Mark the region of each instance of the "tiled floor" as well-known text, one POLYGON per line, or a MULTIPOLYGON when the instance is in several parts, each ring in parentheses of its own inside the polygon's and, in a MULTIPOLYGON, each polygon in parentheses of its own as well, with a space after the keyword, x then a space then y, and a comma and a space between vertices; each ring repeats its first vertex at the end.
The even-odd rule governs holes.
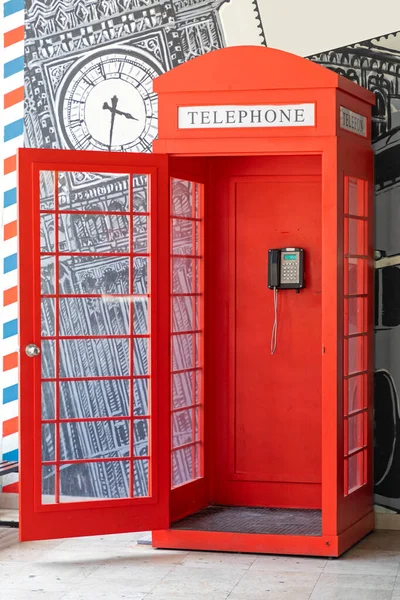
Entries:
POLYGON ((288 557, 192 552, 158 551, 136 543, 139 536, 135 534, 18 544, 18 530, 2 528, 0 532, 0 600, 90 600, 347 600, 400 600, 400 532, 375 532, 339 560, 288 557))
POLYGON ((0 527, 2 522, 13 523, 18 523, 19 519, 19 515, 18 510, 16 510, 4 509, 0 507, 0 527))

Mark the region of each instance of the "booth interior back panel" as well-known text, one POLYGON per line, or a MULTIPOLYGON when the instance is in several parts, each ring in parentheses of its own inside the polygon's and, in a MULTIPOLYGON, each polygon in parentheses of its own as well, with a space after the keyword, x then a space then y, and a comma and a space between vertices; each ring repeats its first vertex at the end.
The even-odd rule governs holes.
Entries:
POLYGON ((212 314, 210 321, 220 324, 205 343, 210 353, 209 376, 214 388, 208 390, 209 410, 213 412, 215 439, 212 446, 218 449, 211 458, 216 472, 214 504, 226 505, 316 509, 321 506, 321 259, 321 197, 320 162, 313 157, 247 157, 233 158, 212 159, 211 175, 213 183, 208 202, 208 214, 215 207, 209 227, 214 234, 209 234, 208 254, 214 257, 209 267, 212 271, 215 291, 206 307, 212 314), (306 287, 298 295, 295 290, 280 290, 278 294, 278 339, 279 351, 271 356, 270 343, 274 311, 274 292, 267 287, 268 249, 294 246, 303 248, 305 253, 306 287))

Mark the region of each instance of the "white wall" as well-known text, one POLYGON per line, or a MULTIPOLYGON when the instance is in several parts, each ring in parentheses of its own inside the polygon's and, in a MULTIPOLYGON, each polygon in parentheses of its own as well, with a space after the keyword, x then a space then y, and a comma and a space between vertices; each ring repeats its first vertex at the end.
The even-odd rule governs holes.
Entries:
POLYGON ((260 11, 262 15, 268 46, 277 48, 303 56, 306 56, 371 38, 400 29, 400 2, 396 0, 383 0, 379 3, 375 0, 336 0, 334 4, 330 4, 321 0, 258 0, 260 11))

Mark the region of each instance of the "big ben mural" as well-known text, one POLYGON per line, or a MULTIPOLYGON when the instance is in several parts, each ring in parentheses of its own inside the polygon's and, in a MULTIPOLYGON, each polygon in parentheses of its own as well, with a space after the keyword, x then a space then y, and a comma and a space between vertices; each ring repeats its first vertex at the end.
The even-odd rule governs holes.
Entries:
MULTIPOLYGON (((70 2, 30 0, 25 5, 25 145, 30 147, 133 152, 150 152, 158 129, 157 98, 152 89, 152 80, 164 72, 195 57, 225 46, 225 38, 220 9, 231 0, 74 0, 70 2)), ((60 455, 63 460, 91 458, 93 462, 64 465, 60 479, 62 495, 72 498, 118 498, 127 496, 130 483, 127 461, 101 462, 100 458, 122 458, 129 454, 130 432, 125 418, 132 393, 135 416, 148 415, 148 350, 144 342, 135 348, 134 360, 139 377, 132 391, 123 377, 129 372, 129 351, 125 337, 129 332, 130 308, 128 302, 112 301, 112 294, 129 295, 130 266, 116 254, 127 249, 129 231, 128 220, 125 215, 129 193, 127 176, 96 173, 58 173, 58 198, 61 210, 66 210, 59 223, 58 240, 60 251, 75 253, 62 258, 59 269, 59 292, 66 295, 56 316, 52 298, 42 302, 42 330, 44 335, 54 335, 55 317, 59 320, 60 334, 82 338, 61 346, 57 357, 62 381, 59 391, 61 418, 70 419, 95 418, 101 415, 112 417, 112 421, 68 422, 60 429, 60 455), (105 336, 112 334, 121 338, 84 339, 84 336, 105 336), (105 303, 90 294, 104 294, 110 299, 105 303), (113 379, 101 379, 100 375, 117 376, 113 379), (91 380, 78 380, 89 375, 91 380)), ((147 235, 147 209, 147 183, 145 175, 136 175, 133 180, 135 211, 132 236, 145 254, 147 235)), ((41 208, 51 208, 54 197, 54 173, 42 171, 40 185, 41 208)), ((149 434, 146 420, 139 419, 133 433, 135 452, 147 457, 149 434)), ((136 257, 134 267, 134 289, 146 294, 148 278, 147 257, 136 257)), ((146 496, 148 492, 148 460, 141 460, 134 474, 134 496, 146 496)), ((54 294, 54 265, 52 257, 43 256, 41 267, 42 293, 54 294)), ((135 333, 146 335, 148 331, 148 308, 145 301, 139 299, 134 301, 135 333)), ((42 348, 42 373, 44 380, 54 377, 55 346, 50 339, 42 348)), ((50 214, 41 221, 41 250, 51 252, 54 244, 54 224, 50 214)), ((246 4, 254 20, 257 36, 248 43, 266 44, 256 0, 241 0, 241 9, 246 4)), ((49 381, 42 388, 43 419, 54 419, 54 387, 49 381)), ((53 430, 45 424, 42 434, 42 454, 45 461, 55 456, 53 430)), ((43 474, 43 495, 53 497, 55 486, 54 468, 48 466, 43 474)), ((189 461, 174 464, 173 481, 188 480, 192 467, 189 461)), ((178 427, 183 435, 188 425, 183 412, 178 427)))

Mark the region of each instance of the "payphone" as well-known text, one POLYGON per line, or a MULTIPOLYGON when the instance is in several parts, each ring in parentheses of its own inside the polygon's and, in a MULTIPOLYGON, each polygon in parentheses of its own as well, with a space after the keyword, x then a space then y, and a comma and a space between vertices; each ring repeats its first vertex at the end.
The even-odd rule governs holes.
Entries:
POLYGON ((278 313, 278 289, 295 289, 298 294, 304 286, 304 251, 302 248, 290 247, 285 248, 269 249, 268 254, 268 287, 274 291, 274 318, 271 336, 271 354, 275 353, 277 345, 278 313))
POLYGON ((270 249, 268 253, 268 287, 271 289, 295 289, 298 291, 304 287, 304 251, 302 248, 289 247, 277 249, 270 249))

